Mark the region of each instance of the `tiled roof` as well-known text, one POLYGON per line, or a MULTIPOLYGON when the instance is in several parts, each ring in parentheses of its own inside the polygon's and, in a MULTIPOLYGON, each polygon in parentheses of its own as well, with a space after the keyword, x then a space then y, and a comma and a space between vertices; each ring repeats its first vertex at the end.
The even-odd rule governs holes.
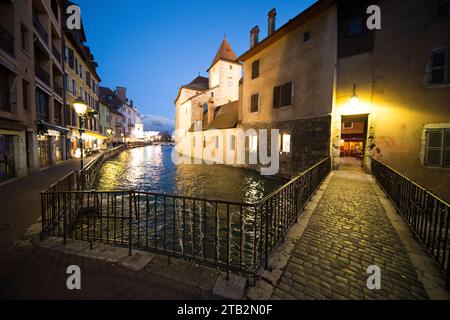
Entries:
POLYGON ((236 128, 238 121, 238 116, 239 100, 226 104, 222 106, 216 108, 215 116, 213 121, 208 125, 208 130, 213 129, 225 129, 236 128))
POLYGON ((100 86, 99 89, 99 97, 101 102, 109 107, 114 108, 118 108, 123 106, 124 102, 123 100, 118 97, 114 91, 109 88, 100 86), (107 96, 111 96, 112 98, 110 101, 107 96))
POLYGON ((201 76, 196 77, 191 83, 181 86, 184 88, 190 89, 203 91, 208 89, 209 87, 209 79, 201 76))
POLYGON ((237 62, 237 57, 235 53, 232 49, 230 44, 226 38, 227 37, 225 37, 209 69, 208 70, 212 68, 219 60, 231 61, 232 62, 237 62))

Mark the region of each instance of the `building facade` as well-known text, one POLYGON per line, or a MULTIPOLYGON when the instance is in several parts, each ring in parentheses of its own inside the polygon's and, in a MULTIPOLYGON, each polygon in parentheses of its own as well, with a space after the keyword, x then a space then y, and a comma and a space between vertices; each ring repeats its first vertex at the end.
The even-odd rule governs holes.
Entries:
MULTIPOLYGON (((99 86, 100 78, 97 72, 97 64, 89 48, 85 44, 87 39, 82 25, 80 30, 68 30, 66 27, 64 40, 65 46, 64 56, 65 68, 65 81, 66 103, 64 113, 66 119, 65 124, 69 131, 68 136, 69 140, 68 147, 70 157, 80 157, 80 134, 79 130, 81 124, 84 131, 83 136, 84 149, 86 153, 97 152, 101 149, 107 136, 104 132, 101 132, 100 127, 101 112, 99 104, 99 86), (95 111, 96 115, 82 121, 73 108, 73 102, 77 99, 81 99, 85 101, 90 111, 95 111)), ((72 4, 67 1, 66 5, 72 4)))
MULTIPOLYGON (((381 30, 370 30, 366 23, 370 16, 366 11, 373 1, 348 1, 320 0, 279 28, 275 28, 276 10, 269 11, 267 37, 259 42, 259 26, 254 27, 250 33, 250 49, 235 60, 243 63, 243 77, 240 87, 237 128, 246 129, 280 129, 278 148, 280 155, 280 175, 288 177, 295 175, 330 155, 337 170, 349 160, 369 171, 372 158, 379 160, 446 200, 450 201, 450 113, 448 108, 450 99, 450 5, 448 0, 375 1, 381 11, 381 30)), ((214 134, 226 136, 230 128, 207 128, 218 114, 206 112, 214 105, 205 97, 213 82, 210 75, 210 79, 199 77, 180 89, 176 102, 176 128, 180 130, 178 139, 194 141, 193 146, 198 146, 189 134, 195 121, 203 121, 202 130, 220 129, 214 134)), ((248 137, 245 143, 246 153, 259 151, 257 138, 248 137)), ((261 165, 245 165, 249 168, 260 170, 261 165)), ((202 141, 202 150, 208 144, 202 141)), ((217 139, 215 145, 223 143, 217 139)))
POLYGON ((372 157, 384 163, 445 200, 450 202, 450 18, 450 1, 431 1, 427 0, 397 1, 377 0, 382 13, 382 21, 381 30, 371 31, 361 22, 367 19, 366 9, 371 1, 339 1, 339 18, 336 84, 336 99, 333 114, 332 152, 335 167, 339 166, 340 157, 338 146, 348 140, 340 129, 346 125, 364 123, 362 138, 364 155, 363 166, 369 170, 372 157), (360 100, 357 105, 349 104, 349 98, 354 94, 353 89, 360 100))
POLYGON ((66 158, 64 143, 67 131, 63 126, 61 112, 64 100, 63 93, 63 80, 62 45, 63 34, 62 25, 61 2, 54 0, 35 0, 31 1, 1 1, 0 6, 0 161, 0 180, 16 176, 23 176, 37 169, 53 164, 66 158))

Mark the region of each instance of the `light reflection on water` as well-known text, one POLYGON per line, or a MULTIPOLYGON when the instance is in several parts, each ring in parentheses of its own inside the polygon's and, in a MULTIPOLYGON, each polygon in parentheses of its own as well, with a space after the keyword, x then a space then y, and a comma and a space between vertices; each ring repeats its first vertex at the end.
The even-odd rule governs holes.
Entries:
POLYGON ((149 146, 147 147, 127 150, 105 163, 100 172, 97 189, 102 190, 133 189, 141 191, 165 193, 224 200, 253 202, 268 194, 286 181, 278 179, 267 179, 256 172, 219 165, 174 165, 171 158, 172 146, 149 146))

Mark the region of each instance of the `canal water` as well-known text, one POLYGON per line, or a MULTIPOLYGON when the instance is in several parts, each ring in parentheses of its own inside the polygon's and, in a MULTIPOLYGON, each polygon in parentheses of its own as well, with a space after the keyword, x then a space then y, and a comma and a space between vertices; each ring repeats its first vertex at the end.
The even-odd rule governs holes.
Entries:
POLYGON ((150 146, 140 148, 130 149, 123 152, 116 157, 106 162, 102 167, 97 184, 96 189, 104 191, 128 189, 149 192, 155 192, 213 199, 217 199, 233 201, 254 202, 262 198, 284 184, 286 180, 265 177, 254 171, 229 167, 222 165, 175 165, 171 158, 172 146, 150 146))

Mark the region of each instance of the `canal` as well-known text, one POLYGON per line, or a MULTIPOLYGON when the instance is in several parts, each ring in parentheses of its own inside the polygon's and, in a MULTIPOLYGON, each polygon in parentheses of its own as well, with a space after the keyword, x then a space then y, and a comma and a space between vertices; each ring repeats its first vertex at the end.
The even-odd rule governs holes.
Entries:
POLYGON ((187 196, 234 201, 254 202, 269 194, 286 182, 286 180, 265 177, 256 172, 243 169, 229 167, 222 165, 175 165, 171 158, 172 146, 149 146, 124 151, 116 157, 111 159, 104 164, 100 172, 96 189, 104 191, 128 189, 132 189, 141 191, 183 195, 187 196))

